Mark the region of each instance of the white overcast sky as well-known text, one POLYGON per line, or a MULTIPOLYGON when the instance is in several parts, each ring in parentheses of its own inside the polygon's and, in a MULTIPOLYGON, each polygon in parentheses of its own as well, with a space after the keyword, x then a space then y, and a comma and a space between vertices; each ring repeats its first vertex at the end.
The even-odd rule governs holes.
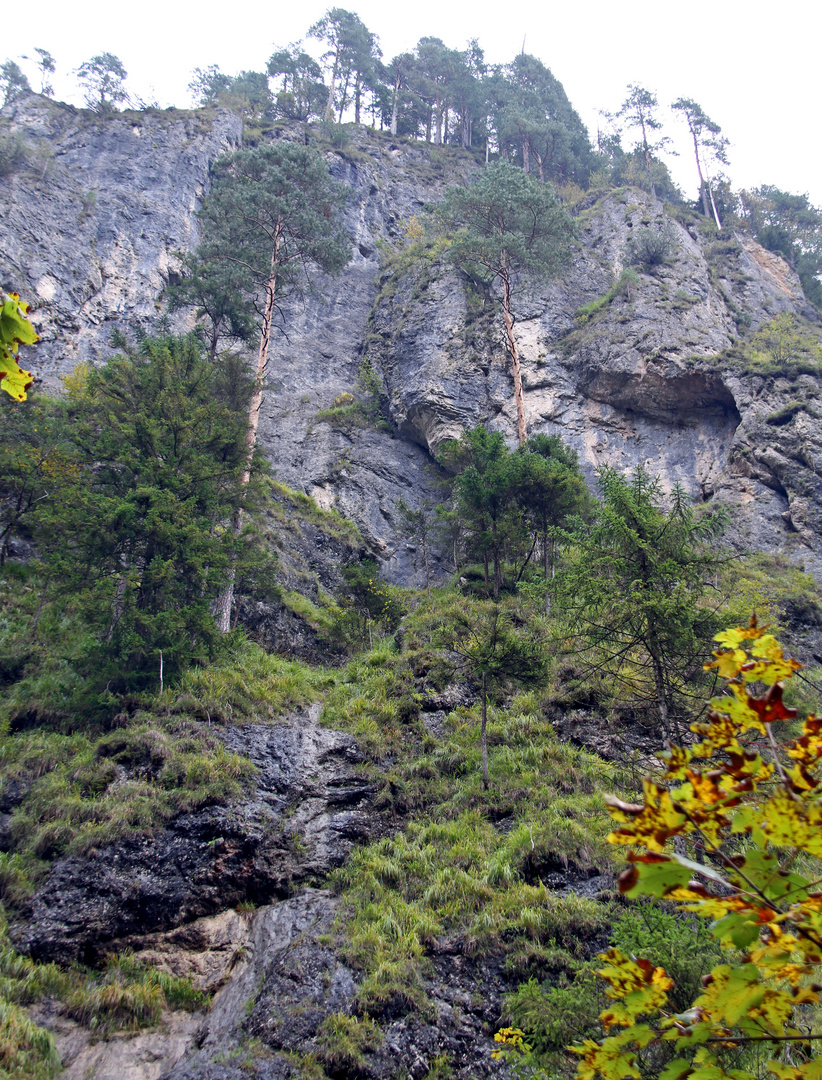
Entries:
MULTIPOLYGON (((822 7, 818 0, 782 0, 778 4, 744 0, 715 0, 666 4, 658 0, 583 0, 579 3, 514 0, 410 0, 389 4, 382 0, 339 0, 337 5, 355 12, 379 38, 385 59, 412 48, 421 36, 439 36, 450 48, 464 48, 468 38, 477 37, 489 63, 508 62, 523 48, 541 59, 557 77, 593 135, 599 109, 613 111, 621 105, 628 82, 647 86, 665 106, 680 96, 696 99, 731 141, 729 178, 736 189, 770 183, 789 191, 809 194, 816 206, 822 206, 822 151, 819 132, 822 7)), ((238 0, 233 4, 183 3, 178 0, 140 0, 136 3, 108 0, 39 0, 27 20, 15 20, 1 59, 32 55, 36 46, 49 50, 57 60, 56 97, 82 105, 82 97, 72 73, 84 60, 104 51, 119 56, 129 73, 127 85, 133 94, 167 105, 190 106, 187 86, 194 68, 216 64, 230 76, 242 69, 262 70, 273 49, 299 39, 334 2, 238 0)), ((695 169, 679 121, 665 110, 665 127, 680 149, 680 158, 667 159, 676 180, 689 196, 696 193, 695 169)), ((35 85, 34 66, 19 60, 35 85)))

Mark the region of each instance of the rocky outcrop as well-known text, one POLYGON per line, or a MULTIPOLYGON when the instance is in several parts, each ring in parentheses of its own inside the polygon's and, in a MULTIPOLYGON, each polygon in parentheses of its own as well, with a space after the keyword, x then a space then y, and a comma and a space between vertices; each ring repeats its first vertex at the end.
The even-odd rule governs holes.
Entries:
MULTIPOLYGON (((110 340, 115 329, 132 340, 136 332, 151 332, 162 312, 162 293, 179 266, 176 252, 193 247, 198 239, 195 212, 208 185, 211 164, 218 155, 239 145, 242 130, 240 120, 229 112, 184 113, 174 109, 98 114, 30 95, 1 110, 5 127, 27 145, 27 159, 22 168, 5 180, 4 215, 0 225, 0 255, 3 278, 34 306, 33 320, 41 337, 32 366, 49 390, 60 390, 59 378, 80 362, 94 363, 115 352, 110 340)), ((179 329, 188 323, 187 316, 172 321, 179 329)))
POLYGON ((131 837, 83 856, 71 856, 55 862, 47 879, 34 895, 25 919, 14 931, 15 945, 39 959, 94 962, 109 952, 141 948, 145 934, 168 930, 246 901, 257 903, 288 895, 307 880, 321 880, 343 861, 352 844, 368 838, 370 785, 353 770, 361 757, 351 736, 318 727, 318 705, 303 713, 294 714, 284 723, 212 728, 229 749, 250 759, 258 768, 254 793, 241 803, 212 807, 179 816, 157 835, 131 837))
POLYGON ((426 985, 432 999, 428 1013, 383 1015, 379 1034, 356 1062, 333 1058, 341 1049, 323 1035, 325 1023, 335 1017, 358 1018, 359 974, 342 961, 333 944, 340 914, 335 897, 324 890, 307 889, 295 897, 261 909, 248 919, 239 960, 229 982, 218 994, 196 1037, 195 1048, 165 1074, 165 1080, 238 1080, 261 1075, 280 1080, 301 1076, 300 1061, 318 1060, 326 1065, 327 1074, 376 1078, 401 1074, 419 1080, 429 1075, 436 1062, 448 1061, 454 1080, 510 1075, 504 1063, 492 1060, 493 1032, 499 1027, 503 994, 511 989, 499 958, 467 958, 451 942, 435 951, 426 985))
MULTIPOLYGON (((822 427, 807 409, 798 408, 781 428, 768 421, 792 400, 809 401, 819 393, 819 377, 807 374, 796 379, 762 378, 723 362, 724 353, 740 338, 740 323, 753 330, 786 310, 816 320, 791 269, 748 240, 711 246, 693 222, 688 228, 667 218, 661 205, 638 192, 603 196, 580 210, 579 248, 559 280, 543 285, 528 280, 517 282, 517 318, 528 432, 557 434, 577 450, 590 483, 603 463, 625 471, 642 464, 669 488, 678 483, 697 500, 714 499, 732 506, 732 538, 739 547, 784 552, 815 573, 822 572, 817 506, 822 507, 822 492, 812 463, 822 438, 822 427), (632 229, 646 226, 670 229, 672 249, 668 263, 628 280, 622 277, 625 248, 632 229)), ((399 432, 435 454, 443 441, 482 421, 514 441, 516 418, 495 295, 469 296, 454 270, 427 267, 386 282, 372 317, 370 354, 384 379, 391 420, 399 432)))

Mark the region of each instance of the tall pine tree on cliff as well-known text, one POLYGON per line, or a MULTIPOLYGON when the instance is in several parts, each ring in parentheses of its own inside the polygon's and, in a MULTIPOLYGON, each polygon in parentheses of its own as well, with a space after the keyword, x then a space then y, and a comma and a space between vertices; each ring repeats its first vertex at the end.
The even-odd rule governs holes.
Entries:
MULTIPOLYGON (((217 164, 215 182, 201 213, 202 241, 196 256, 203 266, 225 266, 239 306, 242 297, 255 296, 258 305, 260 334, 254 386, 249 412, 244 483, 248 481, 255 449, 273 319, 279 302, 310 289, 312 270, 336 274, 350 261, 350 246, 341 226, 340 213, 345 200, 344 188, 332 181, 322 157, 315 150, 289 143, 280 143, 237 152, 224 158, 217 164)), ((217 626, 223 633, 229 629, 235 577, 230 570, 216 607, 217 626)), ((238 535, 242 526, 242 509, 238 509, 231 526, 238 535)))
POLYGON ((499 162, 487 168, 467 187, 450 187, 436 211, 437 219, 451 238, 451 257, 455 264, 475 278, 498 282, 502 289, 501 304, 507 344, 512 363, 519 444, 525 443, 526 433, 519 352, 514 331, 515 319, 512 297, 517 273, 523 270, 542 277, 552 277, 566 261, 574 223, 560 202, 552 185, 540 182, 513 165, 499 162))

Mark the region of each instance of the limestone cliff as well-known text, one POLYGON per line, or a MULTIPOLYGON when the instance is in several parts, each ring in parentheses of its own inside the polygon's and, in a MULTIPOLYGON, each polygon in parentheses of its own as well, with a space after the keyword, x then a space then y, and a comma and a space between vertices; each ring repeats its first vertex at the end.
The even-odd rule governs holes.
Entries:
MULTIPOLYGON (((781 553, 816 573, 822 572, 819 532, 822 492, 815 465, 822 440, 822 424, 810 402, 819 394, 816 375, 787 379, 752 374, 722 359, 739 338, 785 310, 816 318, 787 264, 746 238, 718 242, 687 212, 671 220, 662 204, 630 188, 604 195, 590 194, 574 209, 580 232, 572 264, 549 286, 521 282, 516 301, 529 432, 558 433, 578 450, 589 478, 603 462, 625 469, 641 462, 670 485, 679 481, 695 498, 715 498, 734 507, 734 540, 740 545, 781 553), (587 317, 576 313, 618 283, 630 231, 668 220, 674 242, 670 263, 640 277, 587 317)), ((442 441, 482 421, 515 439, 512 383, 493 294, 469 295, 455 272, 442 263, 393 272, 382 256, 404 243, 406 222, 449 183, 461 183, 480 165, 467 153, 406 143, 363 130, 338 149, 324 148, 330 170, 351 192, 345 216, 353 258, 340 278, 319 281, 316 294, 286 312, 285 332, 274 344, 260 434, 280 479, 353 519, 382 560, 387 577, 400 582, 414 578, 413 556, 396 532, 396 502, 420 500, 431 484, 432 456, 442 441), (316 419, 342 394, 353 390, 365 354, 382 382, 384 411, 392 432, 316 419)), ((164 312, 164 290, 177 265, 175 252, 196 244, 198 208, 214 157, 241 142, 240 122, 228 112, 151 112, 97 116, 31 96, 3 110, 4 123, 29 145, 29 163, 7 180, 7 211, 0 225, 3 279, 39 305, 34 318, 43 335, 33 365, 49 387, 79 360, 97 361, 114 351, 110 341, 114 327, 129 336, 150 329, 164 312)), ((314 138, 297 127, 276 133, 285 138, 314 138)))

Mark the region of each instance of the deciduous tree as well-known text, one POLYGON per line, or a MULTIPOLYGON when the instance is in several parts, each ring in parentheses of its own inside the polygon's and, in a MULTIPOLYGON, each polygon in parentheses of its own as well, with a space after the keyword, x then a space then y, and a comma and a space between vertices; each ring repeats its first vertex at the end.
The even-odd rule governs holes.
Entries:
POLYGON ((28 318, 29 305, 21 301, 17 293, 7 293, 0 289, 0 387, 18 401, 25 401, 26 392, 34 381, 32 373, 21 368, 17 361, 19 344, 30 345, 34 344, 40 339, 28 318))
POLYGON ((607 1035, 572 1048, 580 1057, 577 1080, 620 1080, 654 1070, 655 1051, 665 1048, 679 1054, 662 1072, 663 1080, 757 1080, 767 1072, 778 1080, 812 1080, 820 1075, 822 1032, 819 1022, 822 942, 818 865, 822 852, 822 774, 822 720, 808 715, 797 738, 787 727, 797 716, 783 701, 784 684, 802 665, 784 656, 778 642, 752 619, 751 625, 719 634, 711 668, 726 681, 725 693, 711 700, 706 721, 692 725, 696 739, 673 746, 663 757, 662 771, 645 778, 643 804, 609 800, 616 827, 609 840, 632 847, 618 887, 629 898, 648 896, 669 900, 710 923, 710 931, 727 953, 708 975, 688 1008, 672 1006, 674 984, 667 971, 644 958, 613 949, 599 956, 610 1004, 600 1017, 607 1035), (704 854, 701 863, 688 857, 685 845, 695 842, 704 854))
POLYGON ((106 52, 93 57, 79 66, 77 70, 78 78, 85 88, 85 99, 88 107, 102 113, 110 111, 128 100, 128 93, 125 87, 127 72, 121 60, 113 54, 106 52))

